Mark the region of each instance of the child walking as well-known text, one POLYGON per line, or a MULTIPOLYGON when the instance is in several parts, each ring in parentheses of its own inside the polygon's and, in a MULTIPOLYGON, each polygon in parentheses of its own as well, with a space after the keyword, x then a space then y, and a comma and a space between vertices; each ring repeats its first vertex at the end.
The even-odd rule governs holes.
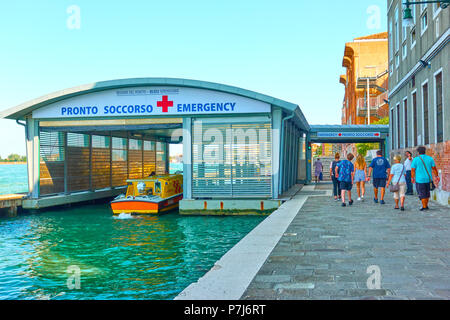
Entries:
POLYGON ((345 194, 347 191, 350 207, 353 203, 353 200, 351 198, 351 191, 353 183, 354 175, 354 166, 351 160, 353 160, 354 156, 351 152, 347 156, 347 160, 343 160, 338 164, 336 168, 335 175, 338 179, 340 183, 342 204, 342 208, 346 206, 345 199, 345 194))

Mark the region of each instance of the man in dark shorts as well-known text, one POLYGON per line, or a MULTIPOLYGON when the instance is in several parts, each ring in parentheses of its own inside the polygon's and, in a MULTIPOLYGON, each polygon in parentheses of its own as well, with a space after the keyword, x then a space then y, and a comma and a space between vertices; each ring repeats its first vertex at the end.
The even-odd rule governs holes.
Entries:
POLYGON ((438 184, 440 180, 438 172, 433 158, 427 155, 426 154, 426 148, 423 146, 421 146, 416 149, 420 156, 414 158, 411 165, 411 177, 412 183, 415 183, 417 192, 422 203, 422 207, 420 211, 428 210, 428 203, 431 196, 431 182, 438 184), (434 181, 433 180, 433 176, 434 174, 434 181))
POLYGON ((382 150, 377 150, 377 156, 372 161, 369 167, 369 171, 367 181, 369 181, 373 171, 374 200, 375 203, 378 203, 378 188, 381 192, 380 199, 380 204, 385 204, 384 197, 385 193, 385 189, 388 175, 390 174, 390 165, 388 160, 382 156, 382 150))
POLYGON ((335 170, 335 174, 340 184, 341 194, 342 206, 344 207, 346 206, 345 201, 345 194, 347 191, 350 207, 353 203, 353 200, 351 198, 351 191, 353 183, 354 175, 354 167, 351 161, 355 156, 350 152, 347 156, 347 160, 340 161, 336 166, 335 170))

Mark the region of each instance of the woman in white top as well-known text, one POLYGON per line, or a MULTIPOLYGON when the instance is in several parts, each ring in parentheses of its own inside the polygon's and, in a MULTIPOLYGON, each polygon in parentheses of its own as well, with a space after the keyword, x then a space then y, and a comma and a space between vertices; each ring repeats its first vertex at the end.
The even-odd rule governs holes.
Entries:
POLYGON ((394 185, 398 183, 399 185, 399 191, 394 192, 395 208, 393 209, 399 209, 404 212, 404 208, 405 196, 407 187, 406 182, 406 168, 401 162, 402 159, 400 155, 396 155, 394 158, 394 164, 391 168, 389 178, 386 185, 387 189, 391 183, 394 185), (400 201, 400 209, 399 206, 399 199, 400 201))
POLYGON ((406 172, 406 180, 407 188, 406 195, 413 195, 413 186, 411 180, 411 171, 412 167, 411 166, 413 159, 412 154, 410 151, 406 151, 405 154, 406 159, 405 159, 404 163, 406 172))

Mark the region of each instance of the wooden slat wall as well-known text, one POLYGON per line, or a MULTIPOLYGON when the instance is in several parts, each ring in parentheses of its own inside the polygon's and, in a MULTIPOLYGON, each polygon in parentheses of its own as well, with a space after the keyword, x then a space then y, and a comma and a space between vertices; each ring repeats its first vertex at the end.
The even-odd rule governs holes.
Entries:
POLYGON ((69 192, 78 191, 89 190, 90 186, 90 164, 89 147, 67 147, 67 161, 67 184, 69 192))
POLYGON ((165 149, 169 147, 168 146, 167 144, 162 144, 163 150, 158 150, 158 146, 157 148, 156 155, 156 173, 159 174, 165 174, 167 167, 166 169, 165 153, 165 149))
POLYGON ((138 179, 143 177, 143 161, 142 157, 143 155, 142 150, 129 150, 128 153, 128 178, 131 179, 138 179))
POLYGON ((166 172, 166 162, 164 161, 157 161, 156 166, 156 173, 159 174, 165 174, 166 172))
POLYGON ((40 195, 46 195, 64 192, 64 161, 58 161, 56 162, 40 162, 40 195))
POLYGON ((101 189, 105 188, 122 186, 126 185, 126 180, 147 177, 153 172, 157 174, 164 174, 166 171, 166 161, 157 161, 157 150, 144 150, 143 146, 140 150, 128 150, 128 161, 112 161, 111 149, 109 147, 97 148, 93 148, 90 155, 90 147, 84 147, 66 146, 65 161, 41 161, 40 166, 40 195, 48 195, 61 193, 65 193, 64 169, 66 160, 67 168, 67 192, 71 192, 101 189), (92 164, 89 163, 91 158, 92 164))
POLYGON ((144 150, 144 165, 143 163, 144 171, 144 177, 147 177, 153 172, 157 173, 156 172, 156 151, 154 150, 152 151, 148 150, 144 150))
POLYGON ((101 189, 111 187, 111 182, 110 177, 111 173, 110 169, 111 169, 110 161, 111 159, 110 148, 92 148, 92 189, 101 189))
POLYGON ((113 161, 112 164, 112 185, 115 186, 122 186, 126 185, 127 175, 127 161, 113 161))

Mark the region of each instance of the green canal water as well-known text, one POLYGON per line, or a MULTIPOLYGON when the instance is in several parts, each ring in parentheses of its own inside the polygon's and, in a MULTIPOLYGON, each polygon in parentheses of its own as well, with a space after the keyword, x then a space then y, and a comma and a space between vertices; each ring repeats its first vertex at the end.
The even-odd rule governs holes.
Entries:
MULTIPOLYGON (((122 219, 112 217, 108 204, 96 204, 60 209, 54 209, 32 214, 21 215, 16 218, 0 218, 0 300, 5 299, 172 299, 190 284, 196 281, 208 271, 216 261, 264 219, 264 217, 203 217, 197 216, 183 217, 174 212, 161 216, 144 216, 122 219), (80 269, 80 289, 67 285, 75 283, 69 267, 80 269)), ((10 185, 13 189, 16 181, 10 177, 10 185)))
POLYGON ((7 165, 0 165, 0 195, 6 194, 17 193, 25 193, 28 191, 27 172, 27 164, 9 164, 7 165))

